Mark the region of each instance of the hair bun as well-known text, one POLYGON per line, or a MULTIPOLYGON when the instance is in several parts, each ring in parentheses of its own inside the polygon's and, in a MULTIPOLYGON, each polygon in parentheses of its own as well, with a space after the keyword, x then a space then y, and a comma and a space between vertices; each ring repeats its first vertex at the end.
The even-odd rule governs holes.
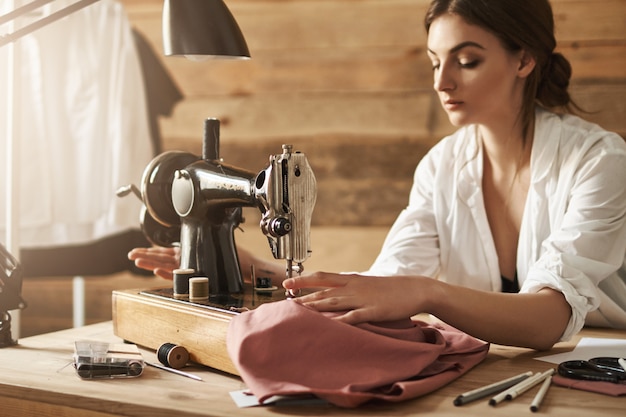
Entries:
POLYGON ((567 91, 572 73, 572 69, 568 60, 560 53, 555 52, 550 56, 546 63, 542 80, 538 87, 537 94, 537 98, 540 103, 547 107, 553 107, 566 106, 570 101, 570 95, 567 91))

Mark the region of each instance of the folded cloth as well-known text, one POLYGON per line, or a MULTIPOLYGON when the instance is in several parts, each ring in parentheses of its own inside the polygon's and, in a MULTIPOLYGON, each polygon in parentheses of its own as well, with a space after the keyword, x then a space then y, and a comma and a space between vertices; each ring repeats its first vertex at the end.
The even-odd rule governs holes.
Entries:
POLYGON ((569 378, 559 375, 553 375, 552 382, 556 385, 581 390, 614 396, 619 396, 626 395, 626 384, 622 383, 616 383, 600 381, 588 381, 569 378))
POLYGON ((430 324, 408 318, 393 322, 365 324, 354 326, 332 320, 333 314, 322 313, 290 300, 265 304, 235 317, 230 322, 227 334, 227 350, 242 379, 261 403, 275 395, 293 395, 312 394, 340 407, 354 407, 374 399, 398 402, 427 394, 454 380, 482 361, 487 354, 488 344, 444 324, 430 324))

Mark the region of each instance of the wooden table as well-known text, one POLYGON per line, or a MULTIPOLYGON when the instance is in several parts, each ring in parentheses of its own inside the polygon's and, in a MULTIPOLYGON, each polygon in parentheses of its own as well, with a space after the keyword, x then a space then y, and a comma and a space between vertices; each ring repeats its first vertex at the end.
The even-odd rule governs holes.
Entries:
MULTIPOLYGON (((530 350, 493 345, 485 361, 461 378, 427 396, 402 403, 371 403, 356 409, 343 409, 328 405, 288 406, 265 406, 239 409, 230 397, 229 392, 246 388, 238 377, 200 366, 194 366, 184 369, 203 377, 201 382, 150 367, 139 378, 89 381, 79 379, 70 363, 72 358, 74 341, 84 339, 118 343, 122 340, 113 335, 112 322, 107 322, 79 328, 61 331, 22 339, 17 346, 0 350, 0 416, 20 417, 63 416, 67 417, 106 416, 183 417, 190 416, 340 416, 422 416, 427 414, 437 416, 521 416, 533 414, 570 417, 609 416, 623 416, 626 408, 626 399, 552 386, 538 413, 531 413, 529 405, 538 388, 534 388, 512 402, 506 402, 494 407, 488 405, 486 400, 480 400, 457 408, 451 403, 458 394, 528 370, 541 371, 548 369, 552 365, 532 358, 544 355, 530 350)), ((570 351, 581 337, 626 338, 626 331, 584 329, 572 342, 558 344, 551 353, 570 351)), ((141 349, 146 361, 157 362, 154 351, 141 349)))

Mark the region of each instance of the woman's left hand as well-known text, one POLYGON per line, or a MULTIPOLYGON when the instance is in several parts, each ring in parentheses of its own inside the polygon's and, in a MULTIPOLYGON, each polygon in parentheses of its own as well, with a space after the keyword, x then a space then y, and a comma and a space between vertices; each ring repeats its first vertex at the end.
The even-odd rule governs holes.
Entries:
POLYGON ((427 307, 426 287, 435 280, 419 276, 402 276, 384 277, 317 272, 306 276, 289 278, 282 283, 287 290, 295 291, 307 288, 319 289, 313 293, 293 298, 296 302, 309 306, 321 312, 343 312, 334 319, 350 324, 389 321, 407 318, 422 312, 427 312, 427 307))

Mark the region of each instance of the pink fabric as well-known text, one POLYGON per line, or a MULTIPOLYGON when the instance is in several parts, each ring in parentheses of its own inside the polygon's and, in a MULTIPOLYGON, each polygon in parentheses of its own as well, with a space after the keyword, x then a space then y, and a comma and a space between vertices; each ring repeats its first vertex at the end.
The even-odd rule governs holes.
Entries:
POLYGON ((409 319, 395 322, 353 326, 331 320, 330 316, 288 300, 260 305, 259 307, 231 319, 227 335, 227 350, 233 362, 250 391, 262 402, 274 395, 313 394, 340 407, 354 407, 373 399, 401 401, 427 394, 449 383, 482 361, 487 353, 489 345, 451 327, 443 325, 433 325, 409 319))
POLYGON ((560 375, 553 375, 552 382, 556 385, 581 390, 614 396, 619 396, 626 395, 626 384, 600 381, 587 381, 564 377, 560 375))

